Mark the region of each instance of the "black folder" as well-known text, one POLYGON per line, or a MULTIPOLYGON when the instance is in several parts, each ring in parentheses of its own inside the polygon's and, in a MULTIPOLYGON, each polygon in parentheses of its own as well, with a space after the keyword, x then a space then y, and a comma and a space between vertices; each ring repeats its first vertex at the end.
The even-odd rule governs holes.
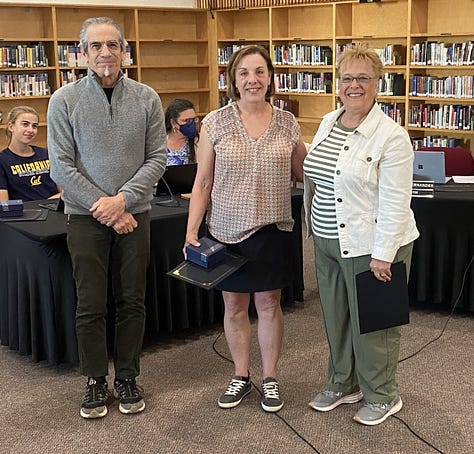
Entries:
POLYGON ((376 279, 371 271, 362 272, 356 275, 356 284, 359 316, 360 334, 376 331, 409 323, 409 304, 408 289, 406 273, 406 265, 402 262, 398 262, 391 265, 392 278, 390 282, 383 282, 376 279))
POLYGON ((48 212, 44 209, 24 209, 22 216, 16 217, 10 217, 0 218, 0 222, 12 222, 33 221, 43 221, 47 219, 48 212))
POLYGON ((200 287, 209 290, 234 272, 247 262, 247 258, 226 251, 223 261, 211 269, 207 269, 188 261, 184 261, 166 274, 170 276, 200 287))

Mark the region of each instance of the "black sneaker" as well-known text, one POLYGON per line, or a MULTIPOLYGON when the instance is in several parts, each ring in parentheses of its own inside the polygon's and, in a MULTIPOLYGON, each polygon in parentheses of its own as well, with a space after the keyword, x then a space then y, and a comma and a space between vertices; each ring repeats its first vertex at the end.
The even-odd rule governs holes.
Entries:
POLYGON ((231 408, 239 405, 243 398, 251 392, 251 386, 250 377, 246 378, 239 376, 234 376, 228 386, 225 392, 219 397, 218 402, 219 407, 224 408, 231 408))
POLYGON ((109 395, 107 387, 107 382, 99 383, 93 378, 89 376, 87 384, 85 396, 82 403, 80 411, 80 415, 84 418, 88 419, 104 417, 107 413, 107 409, 106 402, 109 395))
POLYGON ((135 379, 127 379, 121 380, 115 379, 114 384, 114 396, 120 400, 119 409, 122 414, 131 414, 140 412, 145 409, 145 403, 142 397, 143 389, 137 385, 135 379))
POLYGON ((279 387, 278 383, 274 377, 268 377, 263 380, 262 386, 262 394, 261 405, 264 410, 268 412, 276 412, 280 410, 283 406, 283 402, 280 398, 279 393, 279 387))

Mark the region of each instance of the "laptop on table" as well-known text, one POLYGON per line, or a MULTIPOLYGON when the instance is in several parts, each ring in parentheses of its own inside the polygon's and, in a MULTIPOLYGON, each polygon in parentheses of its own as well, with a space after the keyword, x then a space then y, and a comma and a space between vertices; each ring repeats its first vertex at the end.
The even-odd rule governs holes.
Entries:
POLYGON ((171 166, 167 166, 162 178, 158 182, 155 193, 157 196, 170 195, 165 183, 166 182, 169 187, 169 189, 173 195, 191 193, 197 170, 197 163, 190 164, 187 164, 171 166))
POLYGON ((413 179, 416 181, 432 181, 436 184, 442 184, 446 183, 445 164, 445 159, 444 152, 414 151, 413 174, 413 179))

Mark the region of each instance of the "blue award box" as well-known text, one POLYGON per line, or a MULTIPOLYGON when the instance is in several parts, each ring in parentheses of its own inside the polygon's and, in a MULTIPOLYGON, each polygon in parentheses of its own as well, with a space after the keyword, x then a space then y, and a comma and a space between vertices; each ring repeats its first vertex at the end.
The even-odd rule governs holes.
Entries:
POLYGON ((198 247, 189 244, 186 249, 187 260, 202 267, 207 269, 212 268, 224 260, 226 250, 226 246, 211 239, 206 237, 199 238, 200 246, 198 247))
POLYGON ((23 200, 20 199, 16 200, 0 201, 0 217, 6 218, 7 217, 21 217, 23 214, 23 200))

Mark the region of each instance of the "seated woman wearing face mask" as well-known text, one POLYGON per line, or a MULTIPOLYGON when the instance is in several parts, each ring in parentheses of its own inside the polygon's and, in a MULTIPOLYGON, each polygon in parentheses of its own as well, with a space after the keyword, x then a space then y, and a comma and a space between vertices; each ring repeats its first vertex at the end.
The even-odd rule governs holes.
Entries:
POLYGON ((196 144, 198 136, 197 127, 197 120, 194 106, 188 99, 175 99, 169 105, 165 113, 165 123, 167 135, 167 166, 195 163, 196 144))

